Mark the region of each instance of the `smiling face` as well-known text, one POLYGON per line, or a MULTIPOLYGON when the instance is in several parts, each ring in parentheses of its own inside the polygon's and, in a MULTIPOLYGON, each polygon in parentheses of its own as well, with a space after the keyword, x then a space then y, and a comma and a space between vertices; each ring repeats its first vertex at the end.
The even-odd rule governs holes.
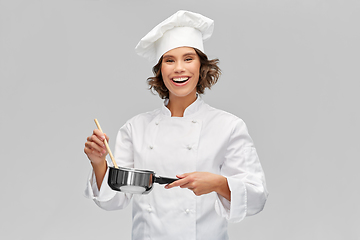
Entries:
POLYGON ((161 67, 161 71, 163 80, 165 85, 169 91, 169 98, 175 97, 196 97, 196 87, 199 80, 199 75, 201 63, 199 57, 193 48, 187 47, 179 47, 166 52, 163 56, 161 67))

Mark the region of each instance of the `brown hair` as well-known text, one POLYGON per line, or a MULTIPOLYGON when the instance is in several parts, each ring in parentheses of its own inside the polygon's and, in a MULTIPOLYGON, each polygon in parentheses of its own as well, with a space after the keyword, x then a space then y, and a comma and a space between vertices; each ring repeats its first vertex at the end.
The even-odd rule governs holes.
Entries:
MULTIPOLYGON (((206 88, 212 89, 211 88, 217 81, 221 74, 221 70, 218 65, 220 59, 215 59, 209 60, 207 56, 202 52, 194 47, 195 52, 196 52, 200 59, 201 66, 200 67, 199 79, 197 87, 197 93, 203 94, 206 88)), ((164 99, 169 97, 169 92, 163 81, 162 77, 161 68, 163 57, 161 57, 157 64, 153 68, 154 77, 150 77, 147 79, 149 86, 149 88, 153 93, 157 92, 160 98, 164 99)))

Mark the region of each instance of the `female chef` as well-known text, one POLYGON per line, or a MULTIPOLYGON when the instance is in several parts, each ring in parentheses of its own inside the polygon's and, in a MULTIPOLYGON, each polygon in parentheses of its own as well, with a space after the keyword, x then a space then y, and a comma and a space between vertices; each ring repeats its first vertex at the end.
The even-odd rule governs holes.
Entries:
POLYGON ((217 80, 220 74, 217 60, 208 60, 204 52, 203 41, 211 36, 213 29, 213 20, 196 13, 185 11, 179 11, 158 25, 142 38, 136 47, 136 51, 139 55, 158 62, 153 69, 155 76, 148 79, 151 89, 156 91, 166 101, 159 109, 138 115, 129 120, 120 129, 117 136, 114 154, 118 166, 152 170, 161 176, 176 177, 180 179, 164 187, 156 185, 150 194, 143 195, 112 191, 107 184, 108 169, 105 157, 107 153, 103 141, 107 136, 96 129, 87 140, 84 150, 91 162, 93 170, 90 175, 85 193, 87 197, 92 198, 99 207, 108 210, 123 209, 132 199, 133 203, 133 218, 132 235, 133 239, 204 239, 211 240, 228 239, 227 230, 227 222, 239 222, 246 216, 254 215, 262 210, 268 195, 263 171, 254 146, 244 122, 239 118, 229 113, 210 107, 200 97, 205 88, 210 88, 217 80))

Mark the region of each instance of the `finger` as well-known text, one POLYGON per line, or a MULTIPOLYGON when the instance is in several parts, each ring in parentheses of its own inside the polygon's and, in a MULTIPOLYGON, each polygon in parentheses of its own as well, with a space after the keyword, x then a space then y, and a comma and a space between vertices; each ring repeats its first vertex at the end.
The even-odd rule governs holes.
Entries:
POLYGON ((104 132, 105 138, 107 141, 108 142, 109 142, 109 138, 104 132))
POLYGON ((97 153, 104 154, 106 153, 106 149, 94 142, 86 142, 85 144, 85 148, 86 147, 92 151, 97 153))
POLYGON ((193 184, 188 183, 180 186, 178 187, 182 188, 186 188, 192 190, 195 188, 191 185, 193 184))
POLYGON ((177 180, 172 183, 165 186, 166 189, 169 189, 174 187, 181 186, 188 183, 188 180, 186 179, 180 179, 178 180, 177 180))
POLYGON ((186 177, 192 174, 193 173, 182 173, 184 174, 176 175, 176 177, 181 179, 186 177))
POLYGON ((103 141, 104 140, 99 139, 96 135, 93 135, 88 138, 90 138, 90 142, 94 142, 95 143, 101 147, 105 149, 105 145, 103 141))
POLYGON ((92 156, 96 156, 94 155, 100 156, 99 155, 98 151, 95 155, 94 153, 94 150, 86 146, 85 145, 84 152, 88 157, 91 161, 92 156))
POLYGON ((186 173, 178 175, 175 175, 181 180, 174 181, 173 183, 169 184, 170 186, 169 185, 170 189, 172 187, 181 186, 188 183, 192 182, 194 180, 190 177, 195 173, 193 172, 191 173, 186 173))
POLYGON ((104 154, 94 150, 87 147, 86 148, 85 146, 84 151, 88 158, 91 162, 95 159, 98 158, 104 158, 105 155, 104 154))
POLYGON ((93 131, 93 135, 96 135, 99 139, 104 140, 105 138, 105 134, 98 129, 94 129, 93 131))

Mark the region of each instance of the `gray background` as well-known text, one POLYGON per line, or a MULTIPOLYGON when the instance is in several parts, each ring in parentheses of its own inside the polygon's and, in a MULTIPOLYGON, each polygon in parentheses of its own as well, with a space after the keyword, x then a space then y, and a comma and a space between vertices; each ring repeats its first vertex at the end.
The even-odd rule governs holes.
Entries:
POLYGON ((0 38, 1 170, 0 239, 98 239, 102 237, 122 239, 130 239, 131 223, 131 208, 112 212, 103 211, 82 195, 90 165, 83 152, 84 142, 95 127, 93 119, 98 118, 103 129, 110 136, 112 149, 118 128, 133 115, 158 108, 163 102, 147 90, 146 78, 150 76, 152 64, 134 54, 134 46, 151 28, 181 8, 201 13, 215 20, 214 36, 204 45, 209 58, 220 58, 223 74, 217 85, 202 97, 212 106, 231 112, 244 119, 254 140, 266 175, 270 196, 263 212, 240 223, 228 225, 231 239, 325 239, 329 240, 342 239, 351 240, 360 239, 359 218, 359 132, 360 1, 343 0, 203 1, 136 0, 122 1, 9 0, 0 2, 0 38))

